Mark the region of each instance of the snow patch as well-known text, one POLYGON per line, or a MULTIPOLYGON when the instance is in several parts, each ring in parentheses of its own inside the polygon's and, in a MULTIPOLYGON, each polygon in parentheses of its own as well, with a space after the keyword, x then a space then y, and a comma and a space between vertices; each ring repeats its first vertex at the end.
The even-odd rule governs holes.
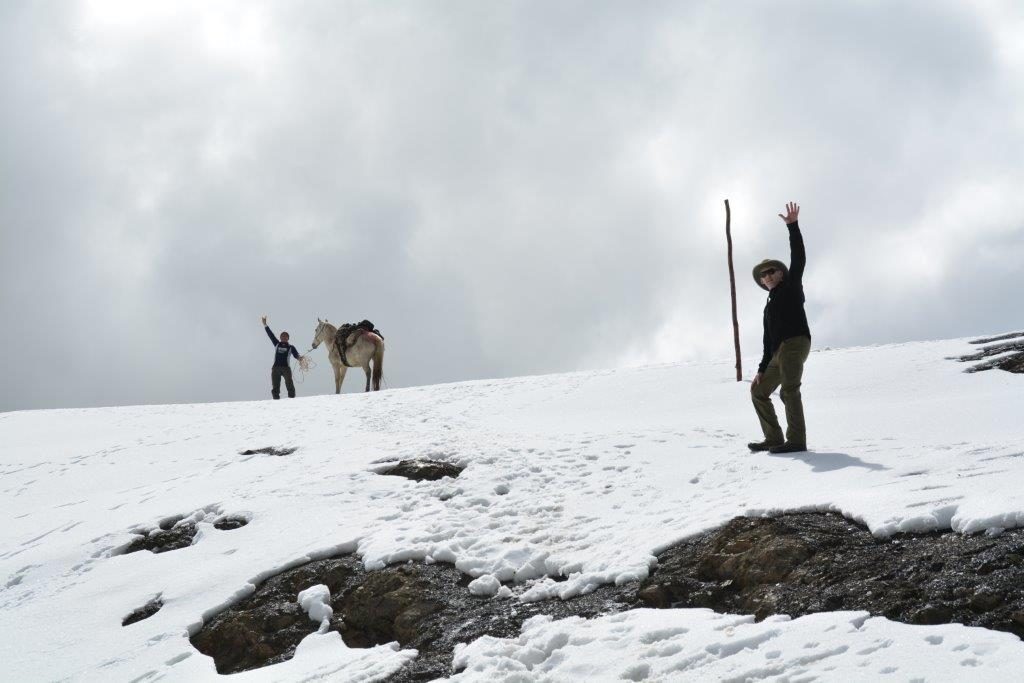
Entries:
POLYGON ((492 596, 496 595, 501 587, 501 583, 492 575, 487 574, 479 577, 471 582, 468 587, 469 592, 473 595, 478 596, 492 596))
POLYGON ((330 621, 333 616, 333 609, 330 603, 331 597, 330 590, 325 584, 317 584, 300 592, 297 597, 298 603, 307 613, 312 621, 320 623, 319 633, 324 633, 330 628, 330 621))

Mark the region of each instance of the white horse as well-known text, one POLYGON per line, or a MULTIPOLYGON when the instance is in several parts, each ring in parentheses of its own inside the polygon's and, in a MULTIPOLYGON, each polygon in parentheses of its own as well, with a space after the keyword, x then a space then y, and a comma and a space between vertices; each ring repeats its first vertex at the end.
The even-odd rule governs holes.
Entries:
POLYGON ((382 378, 384 347, 384 340, 376 334, 360 329, 353 331, 343 342, 346 346, 345 359, 348 365, 343 362, 336 340, 337 328, 324 320, 318 319, 318 325, 315 330, 312 348, 316 349, 322 341, 328 349, 328 358, 334 371, 336 388, 336 394, 340 393, 347 369, 351 367, 362 367, 366 375, 366 392, 370 391, 372 377, 373 391, 379 391, 382 378), (372 376, 370 364, 373 360, 372 376))

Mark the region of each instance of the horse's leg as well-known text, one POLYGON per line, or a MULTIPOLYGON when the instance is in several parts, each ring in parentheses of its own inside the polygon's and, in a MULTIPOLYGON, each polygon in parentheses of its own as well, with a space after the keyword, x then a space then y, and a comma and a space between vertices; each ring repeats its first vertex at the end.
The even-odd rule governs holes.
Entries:
POLYGON ((332 365, 334 371, 336 388, 336 394, 339 394, 342 384, 344 377, 344 366, 337 364, 332 365))
POLYGON ((364 371, 366 376, 366 381, 365 392, 369 392, 371 387, 371 370, 369 362, 365 362, 363 366, 364 371))
POLYGON ((383 377, 383 373, 382 369, 384 349, 383 341, 381 340, 376 345, 373 363, 373 391, 380 391, 381 382, 383 377))

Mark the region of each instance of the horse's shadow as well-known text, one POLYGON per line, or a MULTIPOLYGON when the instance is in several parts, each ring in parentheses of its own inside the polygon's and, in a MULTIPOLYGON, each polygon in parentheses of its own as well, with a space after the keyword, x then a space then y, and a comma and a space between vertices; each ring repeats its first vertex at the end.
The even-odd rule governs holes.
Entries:
POLYGON ((852 467, 857 467, 872 470, 886 470, 890 468, 878 463, 866 462, 858 458, 845 453, 804 451, 806 452, 769 454, 773 457, 786 457, 801 461, 811 465, 813 472, 827 472, 852 467))

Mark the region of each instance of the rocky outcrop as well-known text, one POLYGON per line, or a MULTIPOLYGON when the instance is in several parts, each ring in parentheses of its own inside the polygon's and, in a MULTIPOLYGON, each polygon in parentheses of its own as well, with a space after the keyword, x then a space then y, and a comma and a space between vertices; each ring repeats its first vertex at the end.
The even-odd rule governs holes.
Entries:
MULTIPOLYGON (((352 555, 338 558, 314 561, 282 573, 263 582, 252 595, 217 615, 190 639, 194 647, 214 659, 218 673, 227 674, 268 665, 291 658, 299 641, 319 628, 296 601, 299 592, 317 584, 327 584, 332 596, 343 594, 354 587, 362 572, 361 564, 352 555)), ((329 630, 340 630, 340 615, 336 610, 329 630)))
POLYGON ((405 645, 418 641, 430 642, 440 634, 430 632, 426 625, 428 619, 444 608, 447 597, 439 593, 441 586, 435 584, 444 583, 444 577, 416 565, 404 565, 391 570, 368 574, 359 585, 342 597, 339 607, 345 616, 343 637, 350 647, 368 647, 395 641, 405 645))
POLYGON ((261 447, 263 448, 252 449, 248 449, 240 452, 240 455, 249 455, 264 454, 276 456, 285 456, 294 453, 297 449, 297 447, 261 447))
POLYGON ((1024 530, 1008 531, 997 537, 981 535, 967 536, 950 532, 875 539, 868 530, 836 514, 788 514, 774 518, 737 518, 719 529, 673 547, 659 557, 659 567, 642 586, 638 597, 646 605, 656 607, 708 607, 720 612, 749 613, 760 619, 773 614, 787 614, 794 617, 820 611, 863 610, 898 621, 915 624, 959 623, 1005 631, 1024 637, 1024 530))
POLYGON ((972 340, 970 344, 983 345, 978 352, 957 357, 960 362, 972 362, 975 363, 964 371, 969 372, 976 372, 996 368, 1015 373, 1024 373, 1024 332, 1016 332, 995 337, 972 340))
POLYGON ((219 530, 233 530, 247 525, 249 520, 247 518, 240 516, 227 516, 214 521, 214 527, 219 530))
POLYGON ((380 470, 379 473, 383 475, 401 476, 416 481, 435 481, 446 477, 457 478, 465 468, 454 463, 422 459, 401 460, 397 465, 380 470))
MULTIPOLYGON (((191 638, 195 647, 213 657, 220 674, 251 669, 289 659, 301 639, 320 628, 296 602, 299 592, 321 583, 330 588, 330 630, 338 631, 349 647, 366 647, 396 641, 403 647, 417 649, 420 656, 389 679, 393 683, 428 680, 450 675, 454 645, 484 636, 517 637, 524 620, 535 615, 596 617, 638 607, 706 607, 722 612, 754 614, 759 620, 776 613, 797 616, 821 611, 858 610, 913 624, 959 623, 1007 631, 1024 638, 1024 530, 1008 531, 996 536, 966 536, 953 532, 874 538, 867 529, 836 514, 803 513, 767 518, 737 518, 722 527, 679 544, 660 554, 658 567, 645 582, 603 587, 583 597, 535 602, 476 596, 469 591, 470 578, 447 564, 406 563, 367 573, 358 559, 350 555, 311 562, 266 580, 252 595, 219 614, 191 638)), ((512 594, 521 594, 527 585, 510 586, 512 594)))
POLYGON ((122 626, 127 626, 138 622, 148 618, 154 615, 162 608, 163 603, 159 595, 145 605, 135 610, 122 619, 122 626))
POLYGON ((160 528, 138 535, 123 551, 123 555, 144 550, 148 550, 154 553, 162 553, 187 547, 191 545, 196 534, 196 525, 190 522, 183 522, 166 529, 160 528))
POLYGON ((136 526, 131 531, 137 536, 129 543, 111 554, 116 555, 127 554, 145 550, 158 554, 191 546, 197 533, 197 523, 210 521, 217 530, 233 530, 248 524, 249 514, 238 514, 224 515, 220 514, 218 506, 212 506, 194 512, 187 516, 178 514, 164 519, 156 526, 136 526))
POLYGON ((262 583, 252 595, 216 616, 190 639, 197 649, 214 658, 218 673, 231 673, 273 664, 290 658, 300 640, 320 627, 297 605, 297 593, 319 583, 329 587, 333 613, 328 630, 338 631, 349 647, 366 647, 397 641, 402 647, 418 649, 419 657, 389 679, 393 682, 429 680, 452 674, 451 662, 454 645, 486 635, 508 637, 517 635, 524 620, 539 613, 561 618, 575 615, 589 617, 617 612, 637 605, 635 598, 636 584, 622 587, 606 586, 588 595, 565 601, 557 600, 524 604, 516 600, 475 597, 468 591, 469 578, 451 565, 416 563, 397 565, 367 573, 355 556, 344 556, 312 562, 282 573, 262 583))

